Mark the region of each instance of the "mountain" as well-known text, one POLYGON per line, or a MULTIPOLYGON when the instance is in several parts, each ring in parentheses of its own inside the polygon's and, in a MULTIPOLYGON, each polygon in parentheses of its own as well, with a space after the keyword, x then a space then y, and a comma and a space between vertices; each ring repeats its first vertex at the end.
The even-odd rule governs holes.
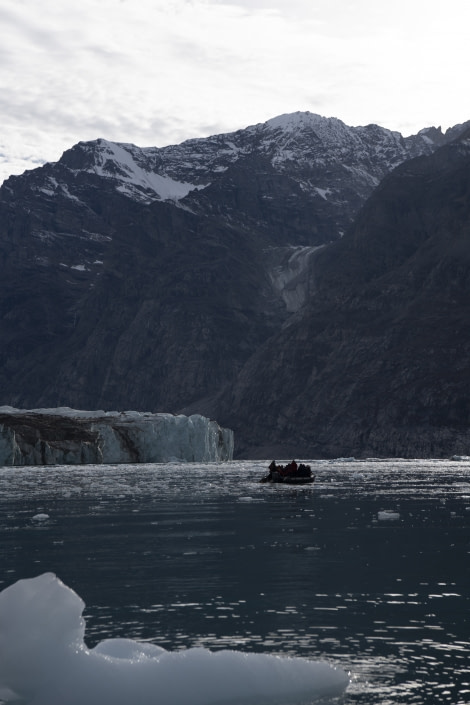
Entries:
MULTIPOLYGON (((286 446, 286 435, 276 416, 288 408, 284 386, 270 398, 266 422, 258 422, 259 379, 267 380, 262 389, 270 391, 273 360, 264 357, 266 349, 284 345, 291 356, 290 335, 303 337, 316 347, 315 316, 321 301, 332 318, 346 314, 334 306, 364 274, 358 263, 357 247, 365 247, 367 256, 359 259, 373 268, 383 260, 370 245, 356 245, 358 224, 364 222, 367 198, 383 193, 388 174, 408 159, 440 153, 466 130, 463 124, 445 132, 431 127, 408 139, 377 126, 349 127, 337 119, 296 112, 239 131, 162 148, 143 148, 101 140, 74 145, 59 161, 7 180, 0 189, 0 256, 3 294, 0 301, 0 379, 2 403, 21 408, 67 406, 72 408, 200 413, 233 425, 240 451, 253 452, 269 439, 269 446, 286 446)), ((304 446, 321 453, 333 451, 329 446, 307 444, 300 408, 291 407, 304 446)), ((354 337, 365 334, 368 313, 354 337)), ((303 376, 293 375, 292 392, 303 376)), ((402 209, 398 203, 394 212, 395 220, 402 209)), ((387 256, 393 258, 393 237, 387 256)), ((376 231, 377 243, 385 235, 376 231)))
POLYGON ((305 457, 372 456, 439 457, 468 452, 470 445, 470 323, 468 304, 470 296, 470 129, 458 139, 428 156, 408 161, 387 176, 364 206, 345 238, 320 252, 315 260, 317 291, 299 317, 294 317, 250 359, 223 400, 223 417, 238 424, 247 457, 300 454, 305 457))

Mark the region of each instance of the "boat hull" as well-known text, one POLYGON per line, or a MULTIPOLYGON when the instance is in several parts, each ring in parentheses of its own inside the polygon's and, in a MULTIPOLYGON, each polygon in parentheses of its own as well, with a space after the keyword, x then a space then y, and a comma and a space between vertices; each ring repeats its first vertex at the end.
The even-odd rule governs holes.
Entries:
POLYGON ((269 477, 262 478, 260 482, 264 483, 277 484, 295 484, 293 485, 302 484, 312 484, 315 479, 313 476, 307 477, 282 477, 280 476, 276 478, 271 477, 267 476, 269 477))

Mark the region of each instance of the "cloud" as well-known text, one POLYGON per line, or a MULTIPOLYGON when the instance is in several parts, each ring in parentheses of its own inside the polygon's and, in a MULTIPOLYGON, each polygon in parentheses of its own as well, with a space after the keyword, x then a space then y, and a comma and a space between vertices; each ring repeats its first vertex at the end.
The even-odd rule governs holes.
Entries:
POLYGON ((307 110, 341 118, 352 125, 377 121, 387 127, 414 131, 430 123, 454 124, 470 118, 470 102, 465 89, 470 11, 468 0, 449 0, 444 14, 435 0, 428 0, 425 13, 420 3, 397 0, 393 7, 371 0, 159 0, 82 0, 79 4, 57 0, 1 0, 0 19, 4 28, 0 50, 0 115, 5 154, 16 160, 19 153, 38 159, 54 159, 77 141, 102 136, 112 140, 159 146, 189 138, 238 129, 290 111, 307 110))

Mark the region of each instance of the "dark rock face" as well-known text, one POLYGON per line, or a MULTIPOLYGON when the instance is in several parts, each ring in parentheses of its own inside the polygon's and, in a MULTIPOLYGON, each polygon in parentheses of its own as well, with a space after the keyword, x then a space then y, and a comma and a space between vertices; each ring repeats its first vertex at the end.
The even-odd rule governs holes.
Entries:
MULTIPOLYGON (((309 450, 309 454, 348 454, 381 445, 370 441, 378 426, 372 419, 385 414, 378 379, 398 385, 397 366, 412 369, 412 355, 420 349, 412 334, 419 308, 425 310, 452 273, 456 293, 465 277, 458 255, 437 271, 435 257, 447 258, 466 243, 432 245, 448 231, 447 218, 460 227, 463 197, 452 180, 438 180, 447 143, 463 133, 465 125, 445 133, 432 128, 407 139, 377 126, 351 128, 336 120, 299 112, 233 133, 159 149, 146 149, 100 141, 76 144, 60 161, 10 179, 0 188, 0 259, 2 270, 2 295, 0 299, 0 385, 3 403, 18 407, 57 407, 146 410, 205 414, 235 429, 238 452, 261 453, 260 446, 309 450), (436 180, 433 207, 426 199, 427 187, 408 192, 419 181, 436 180), (438 161, 407 161, 412 157, 432 154, 443 144, 438 161), (383 178, 403 161, 407 165, 379 186, 383 178), (361 207, 379 185, 374 197, 361 212, 361 207), (347 419, 353 407, 356 416, 352 426, 347 419), (433 240, 428 231, 442 223, 433 240), (446 193, 449 201, 447 209, 440 207, 446 193), (346 364, 338 350, 355 361, 346 364), (364 429, 364 416, 370 420, 370 430, 364 429)), ((393 454, 421 454, 413 436, 408 444, 397 434, 393 454)), ((460 413, 442 408, 439 419, 460 413)), ((435 321, 421 335, 431 335, 435 321)), ((451 174, 454 157, 448 157, 451 174)))
POLYGON ((439 457, 468 452, 470 445, 470 323, 468 304, 470 297, 470 140, 463 138, 428 157, 408 162, 388 176, 365 205, 345 239, 320 252, 314 261, 318 290, 300 319, 294 320, 257 353, 242 370, 235 385, 224 398, 224 413, 244 427, 237 430, 247 445, 241 451, 249 456, 261 452, 261 456, 297 453, 306 457, 371 456, 439 457), (264 447, 259 449, 259 437, 264 438, 264 447))
POLYGON ((93 253, 81 270, 73 266, 82 262, 72 244, 68 251, 57 251, 54 241, 40 243, 43 258, 48 260, 42 270, 25 246, 25 257, 11 273, 8 288, 13 298, 2 303, 3 376, 2 385, 6 399, 15 406, 71 406, 75 408, 129 408, 173 411, 219 389, 272 329, 260 304, 263 287, 260 255, 245 235, 219 228, 210 221, 163 203, 150 204, 144 208, 122 196, 115 196, 101 231, 113 233, 111 239, 100 241, 101 251, 93 253))

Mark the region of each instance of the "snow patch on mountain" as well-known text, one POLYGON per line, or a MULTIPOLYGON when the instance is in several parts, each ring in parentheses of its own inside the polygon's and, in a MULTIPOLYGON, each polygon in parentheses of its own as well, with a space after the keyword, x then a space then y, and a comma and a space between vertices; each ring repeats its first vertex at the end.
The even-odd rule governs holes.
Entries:
POLYGON ((271 264, 269 274, 273 288, 279 293, 288 312, 293 313, 299 311, 309 298, 313 284, 313 273, 311 267, 311 259, 314 253, 324 246, 290 246, 288 247, 272 248, 268 252, 271 264))
POLYGON ((332 194, 332 190, 328 188, 324 188, 314 187, 314 191, 316 191, 320 197, 321 196, 324 200, 328 200, 328 196, 332 194))
POLYGON ((207 184, 203 185, 177 181, 168 176, 163 176, 139 165, 126 145, 111 142, 101 139, 99 143, 99 149, 96 154, 95 164, 87 170, 102 177, 118 180, 117 190, 138 200, 150 202, 157 199, 177 201, 186 196, 191 190, 204 188, 207 184))

